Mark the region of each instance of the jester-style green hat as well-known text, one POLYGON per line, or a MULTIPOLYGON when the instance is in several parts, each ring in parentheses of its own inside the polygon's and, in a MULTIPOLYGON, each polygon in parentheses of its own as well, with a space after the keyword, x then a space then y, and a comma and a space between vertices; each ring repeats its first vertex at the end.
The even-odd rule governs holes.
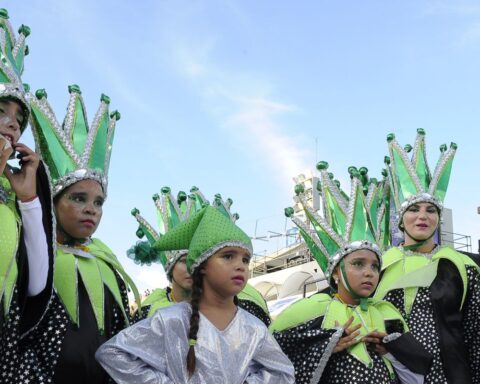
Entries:
POLYGON ((414 204, 427 202, 432 204, 438 208, 440 213, 443 208, 443 204, 450 177, 453 160, 458 145, 451 143, 449 150, 444 143, 440 148, 441 154, 432 176, 427 161, 425 141, 425 132, 421 127, 417 131, 417 136, 413 147, 407 144, 403 149, 397 142, 394 134, 388 134, 387 139, 390 156, 385 158, 396 209, 399 215, 399 225, 401 225, 403 216, 407 209, 414 204), (413 152, 411 158, 409 158, 409 152, 413 152))
POLYGON ((344 257, 354 251, 362 249, 372 250, 380 260, 382 252, 377 244, 376 230, 370 215, 372 209, 366 203, 364 192, 364 187, 360 179, 361 175, 356 168, 350 167, 349 171, 351 176, 351 191, 349 197, 341 191, 339 183, 333 180, 333 176, 327 172, 328 163, 321 162, 316 166, 320 173, 320 180, 318 188, 321 192, 323 207, 323 216, 316 211, 308 204, 302 184, 295 187, 296 199, 301 205, 305 216, 304 219, 294 214, 293 208, 286 208, 285 213, 297 226, 307 246, 323 271, 331 286, 336 287, 331 278, 335 268, 344 257))
POLYGON ((30 103, 32 126, 37 145, 37 149, 48 166, 52 181, 53 196, 57 195, 67 187, 81 180, 91 179, 100 183, 106 196, 107 190, 107 177, 116 121, 121 118, 118 110, 109 114, 110 98, 102 93, 100 106, 89 129, 85 108, 80 89, 78 85, 70 85, 68 89, 70 97, 66 115, 62 125, 58 123, 54 113, 47 100, 47 94, 44 89, 38 90, 35 95, 29 94, 27 96, 30 103))
POLYGON ((209 204, 197 187, 192 187, 189 196, 183 191, 178 192, 176 200, 172 195, 170 187, 163 187, 160 194, 154 194, 152 197, 156 208, 158 225, 158 233, 154 228, 140 213, 139 209, 135 208, 130 213, 135 217, 139 224, 136 234, 140 239, 145 237, 147 241, 140 241, 127 251, 127 256, 132 259, 138 264, 144 265, 145 264, 149 265, 153 262, 160 262, 164 268, 168 279, 171 280, 173 267, 180 258, 188 252, 188 249, 158 251, 151 247, 163 236, 205 206, 209 204))
POLYGON ((21 79, 24 67, 24 58, 28 53, 28 47, 26 44, 26 38, 30 33, 30 28, 22 24, 18 31, 18 36, 17 38, 9 21, 8 11, 2 8, 0 11, 0 98, 11 98, 19 102, 23 109, 25 118, 21 127, 22 133, 28 123, 29 109, 29 105, 25 98, 25 89, 21 79))
POLYGON ((206 206, 160 238, 153 247, 159 251, 188 249, 187 266, 189 273, 193 274, 196 268, 211 256, 223 248, 228 247, 239 247, 253 254, 252 244, 248 235, 236 225, 223 213, 219 209, 212 206, 206 206))

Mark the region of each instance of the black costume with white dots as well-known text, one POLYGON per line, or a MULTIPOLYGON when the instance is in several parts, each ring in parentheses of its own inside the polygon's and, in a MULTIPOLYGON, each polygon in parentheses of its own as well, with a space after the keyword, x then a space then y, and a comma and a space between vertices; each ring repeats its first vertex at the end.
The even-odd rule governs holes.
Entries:
MULTIPOLYGON (((468 292, 461 312, 459 312, 461 291, 463 293, 463 283, 455 266, 449 260, 440 260, 437 276, 430 287, 419 287, 410 315, 406 314, 405 310, 403 289, 392 290, 385 296, 385 300, 389 301, 399 310, 406 320, 412 334, 434 357, 430 371, 425 377, 425 384, 436 383, 467 383, 480 384, 480 287, 479 274, 473 265, 466 267, 468 281, 467 286, 468 292), (442 306, 446 310, 457 311, 457 320, 447 322, 437 316, 438 306, 442 306), (456 300, 449 300, 447 293, 455 286, 457 290, 456 300), (435 297, 446 297, 445 302, 440 302, 435 308, 435 300, 432 296, 432 289, 435 290, 435 297), (452 356, 456 356, 459 360, 453 361, 452 356)), ((450 319, 454 316, 450 312, 450 319)))
POLYGON ((380 355, 375 352, 369 352, 373 362, 373 366, 369 368, 345 351, 333 353, 333 346, 330 342, 337 330, 320 328, 324 317, 321 316, 296 327, 279 332, 274 332, 273 334, 283 351, 292 362, 295 368, 295 378, 297 384, 311 384, 316 370, 321 362, 322 356, 327 355, 328 361, 318 383, 327 384, 368 384, 372 383, 391 384, 398 383, 396 376, 392 377, 380 355))
MULTIPOLYGON (((108 290, 104 289, 105 301, 105 328, 103 333, 99 331, 88 296, 82 282, 79 277, 79 324, 78 328, 71 320, 57 294, 54 293, 48 312, 37 329, 27 337, 24 357, 25 365, 22 373, 24 380, 17 383, 35 383, 78 384, 82 383, 95 384, 111 383, 111 379, 96 361, 94 355, 97 348, 107 340, 126 327, 125 320, 121 310, 108 290)), ((126 313, 129 313, 128 299, 125 284, 116 272, 117 282, 118 283, 126 313)))

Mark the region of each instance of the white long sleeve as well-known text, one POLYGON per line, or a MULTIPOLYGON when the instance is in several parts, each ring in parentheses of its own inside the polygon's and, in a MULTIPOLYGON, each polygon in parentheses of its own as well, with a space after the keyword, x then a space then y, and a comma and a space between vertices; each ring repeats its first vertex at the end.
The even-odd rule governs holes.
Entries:
POLYGON ((19 206, 22 218, 25 245, 28 259, 29 273, 28 296, 35 296, 42 292, 45 287, 47 282, 49 265, 48 254, 48 246, 42 220, 42 211, 40 201, 38 197, 31 201, 24 203, 18 201, 19 206))
POLYGON ((392 364, 402 384, 424 384, 424 376, 420 374, 415 373, 411 371, 404 365, 400 362, 391 354, 387 353, 385 356, 392 364))

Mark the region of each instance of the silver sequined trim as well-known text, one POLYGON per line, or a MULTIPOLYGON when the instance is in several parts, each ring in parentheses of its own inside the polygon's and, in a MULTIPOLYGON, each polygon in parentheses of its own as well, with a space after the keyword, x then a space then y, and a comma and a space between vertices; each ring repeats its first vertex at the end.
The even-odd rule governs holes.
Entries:
POLYGON ((414 195, 410 197, 403 202, 400 207, 399 214, 399 226, 401 222, 402 224, 403 216, 409 207, 415 204, 422 203, 430 203, 437 207, 441 213, 443 210, 443 205, 440 200, 428 193, 419 193, 421 194, 414 195))
POLYGON ((107 180, 102 173, 95 170, 89 169, 78 169, 65 175, 54 182, 53 189, 53 197, 57 196, 59 193, 69 186, 79 181, 86 180, 95 180, 101 185, 104 192, 106 199, 107 193, 107 180))
POLYGON ((382 339, 383 343, 387 344, 388 343, 392 341, 394 341, 398 339, 398 338, 402 336, 400 333, 396 332, 396 333, 389 334, 382 339))
POLYGON ((193 274, 195 269, 206 260, 220 250, 226 247, 238 247, 248 251, 253 255, 253 250, 251 246, 248 245, 241 241, 225 241, 210 248, 200 255, 198 259, 194 262, 190 268, 190 274, 193 274))
POLYGON ((341 337, 344 331, 342 327, 335 327, 336 332, 332 336, 323 354, 317 367, 316 368, 310 381, 310 384, 315 384, 319 383, 324 370, 330 358, 333 351, 341 337))

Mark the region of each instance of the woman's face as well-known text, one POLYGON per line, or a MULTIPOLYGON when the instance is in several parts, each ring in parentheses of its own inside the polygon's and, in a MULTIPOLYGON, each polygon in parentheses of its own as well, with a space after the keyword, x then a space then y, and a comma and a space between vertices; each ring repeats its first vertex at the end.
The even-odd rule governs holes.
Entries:
POLYGON ((172 281, 181 287, 185 291, 190 291, 192 287, 192 283, 193 281, 191 275, 187 272, 186 259, 187 255, 184 255, 176 262, 173 268, 172 273, 172 281))
POLYGON ((437 209, 432 203, 418 203, 410 206, 406 211, 403 216, 402 222, 405 235, 405 244, 408 245, 416 243, 422 240, 430 239, 437 228, 439 223, 439 214, 437 209))
MULTIPOLYGON (((105 198, 101 185, 97 182, 93 180, 82 180, 66 188, 55 202, 56 217, 61 229, 75 239, 87 239, 96 231, 102 216, 102 208, 105 198)), ((58 236, 62 237, 61 231, 58 236)))
MULTIPOLYGON (((353 252, 344 257, 343 261, 345 266, 345 270, 348 282, 352 290, 360 297, 369 297, 375 290, 379 280, 380 264, 376 254, 368 249, 361 249, 353 252)), ((343 282, 340 275, 340 266, 338 266, 332 275, 337 282, 339 296, 343 297, 345 295, 349 298, 353 298, 348 291, 343 282)))
POLYGON ((0 134, 4 136, 13 145, 17 143, 21 135, 21 128, 23 124, 25 118, 23 109, 19 103, 15 101, 6 99, 0 99, 0 134))
POLYGON ((248 268, 251 257, 248 251, 238 247, 226 247, 221 249, 208 259, 205 266, 202 269, 204 290, 211 289, 219 295, 223 297, 232 297, 240 293, 246 285, 248 278, 248 268))

